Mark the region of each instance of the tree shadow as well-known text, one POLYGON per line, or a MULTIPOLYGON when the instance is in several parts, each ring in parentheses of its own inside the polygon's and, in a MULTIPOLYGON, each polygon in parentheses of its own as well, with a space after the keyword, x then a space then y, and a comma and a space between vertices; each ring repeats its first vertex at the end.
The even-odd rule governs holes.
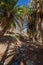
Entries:
MULTIPOLYGON (((22 45, 23 46, 19 47, 16 45, 15 46, 15 41, 18 41, 13 38, 8 36, 7 38, 6 37, 3 37, 4 38, 4 42, 6 43, 6 41, 8 41, 7 44, 8 44, 4 54, 3 55, 3 56, 0 62, 0 65, 4 65, 5 60, 11 56, 13 56, 11 60, 9 61, 7 65, 18 65, 16 63, 20 64, 20 61, 26 62, 27 59, 31 60, 29 61, 33 61, 37 64, 35 65, 43 65, 43 49, 42 49, 38 51, 32 50, 28 48, 30 47, 26 47, 26 45, 27 43, 25 41, 24 43, 26 43, 25 45, 22 43, 22 45), (15 47, 14 45, 14 48, 10 48, 13 50, 11 50, 9 55, 7 55, 9 48, 12 42, 13 44, 14 42, 15 47), (5 38, 7 39, 5 40, 5 38), (40 62, 39 63, 39 61, 40 61, 40 62)), ((3 43, 3 41, 1 41, 2 39, 1 37, 1 39, 0 42, 3 43)), ((21 42, 22 42, 24 41, 21 40, 21 42)), ((24 62, 24 64, 25 64, 25 63, 24 62)))
POLYGON ((9 43, 6 49, 2 58, 0 62, 3 64, 1 65, 4 65, 5 60, 7 55, 7 53, 9 49, 10 44, 9 43))
POLYGON ((12 42, 17 41, 16 39, 10 36, 2 36, 4 37, 0 38, 0 44, 4 44, 5 42, 5 45, 7 41, 10 42, 8 41, 12 42))
MULTIPOLYGON (((15 44, 17 40, 14 38, 10 36, 3 36, 2 38, 0 38, 0 44, 2 44, 3 45, 4 44, 5 46, 7 45, 7 47, 2 57, 2 59, 1 58, 0 65, 4 65, 5 60, 10 56, 13 55, 13 51, 11 55, 9 55, 7 57, 8 51, 9 51, 9 48, 12 43, 15 44), (5 45, 5 44, 7 44, 5 45)), ((12 48, 12 49, 14 49, 12 48)))
POLYGON ((16 60, 19 58, 20 61, 20 58, 19 58, 18 48, 19 48, 19 46, 17 46, 17 40, 14 38, 10 36, 4 36, 4 37, 0 38, 0 44, 7 44, 7 47, 2 57, 1 61, 0 61, 0 65, 4 65, 4 64, 7 58, 11 57, 11 56, 13 56, 10 62, 8 63, 8 65, 11 65, 12 64, 12 62, 15 63, 16 60), (10 49, 11 50, 10 52, 10 54, 8 54, 9 49, 10 45, 13 43, 15 46, 14 46, 15 47, 10 49), (11 49, 12 49, 12 50, 11 49))

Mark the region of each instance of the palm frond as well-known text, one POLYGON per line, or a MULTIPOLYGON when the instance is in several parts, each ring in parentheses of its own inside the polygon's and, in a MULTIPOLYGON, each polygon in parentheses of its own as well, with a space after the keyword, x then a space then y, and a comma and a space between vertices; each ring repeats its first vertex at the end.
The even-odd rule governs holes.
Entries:
POLYGON ((20 29, 22 26, 22 25, 19 20, 15 18, 14 20, 15 24, 16 22, 18 26, 20 29))
POLYGON ((16 28, 16 24, 15 21, 12 21, 11 25, 16 28))

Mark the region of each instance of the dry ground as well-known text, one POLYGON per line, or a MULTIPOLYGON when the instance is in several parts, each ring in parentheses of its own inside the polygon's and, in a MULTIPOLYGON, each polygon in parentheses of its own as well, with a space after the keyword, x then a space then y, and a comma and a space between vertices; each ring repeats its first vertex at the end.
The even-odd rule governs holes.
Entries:
MULTIPOLYGON (((3 38, 0 38, 0 63, 2 63, 0 64, 1 65, 1 64, 7 65, 11 61, 12 58, 15 60, 17 58, 19 59, 19 55, 21 59, 25 60, 26 61, 27 59, 30 59, 32 61, 36 62, 37 64, 36 65, 43 65, 43 44, 40 44, 40 43, 33 43, 25 40, 21 42, 18 39, 17 40, 11 37, 3 37, 3 38), (20 56, 20 53, 21 53, 21 56, 20 56), (19 41, 17 42, 17 41, 19 41), (18 50, 19 49, 19 50, 18 50), (21 52, 20 51, 21 51, 21 52), (22 58, 21 58, 22 57, 22 58)), ((10 63, 9 65, 11 65, 10 63)), ((21 39, 20 40, 21 40, 21 39)))

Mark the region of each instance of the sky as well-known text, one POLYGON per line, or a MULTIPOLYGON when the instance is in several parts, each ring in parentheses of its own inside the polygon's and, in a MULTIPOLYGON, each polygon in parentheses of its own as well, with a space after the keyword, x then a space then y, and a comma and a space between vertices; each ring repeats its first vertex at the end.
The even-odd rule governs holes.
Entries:
POLYGON ((26 6, 27 3, 31 1, 29 0, 18 0, 18 1, 17 5, 21 5, 26 6))

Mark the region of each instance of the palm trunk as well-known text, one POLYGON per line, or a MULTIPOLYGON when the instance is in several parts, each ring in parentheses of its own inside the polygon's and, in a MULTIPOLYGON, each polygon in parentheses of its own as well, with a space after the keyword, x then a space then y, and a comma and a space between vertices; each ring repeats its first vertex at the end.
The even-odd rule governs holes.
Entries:
POLYGON ((42 39, 42 44, 43 42, 43 18, 41 21, 40 28, 42 39))
POLYGON ((39 20, 41 20, 40 16, 41 6, 40 4, 41 0, 33 0, 35 1, 35 5, 36 15, 36 24, 37 36, 36 35, 37 41, 42 41, 41 33, 40 26, 41 21, 39 20))
POLYGON ((7 17, 6 16, 6 21, 5 26, 2 31, 1 33, 0 31, 0 38, 5 34, 8 29, 10 25, 9 23, 10 19, 7 17))
POLYGON ((0 38, 3 37, 3 36, 6 32, 8 28, 7 27, 6 25, 4 28, 0 33, 0 38))

